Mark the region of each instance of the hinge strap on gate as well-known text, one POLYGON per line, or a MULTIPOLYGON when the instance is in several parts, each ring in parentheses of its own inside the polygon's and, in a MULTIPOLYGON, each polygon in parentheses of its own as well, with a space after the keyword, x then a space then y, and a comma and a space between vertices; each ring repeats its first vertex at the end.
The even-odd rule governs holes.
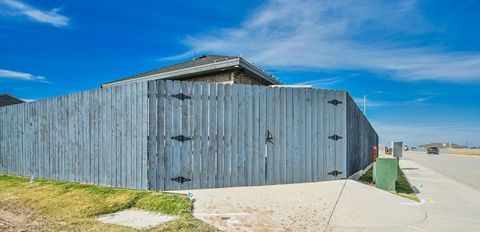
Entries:
POLYGON ((343 102, 336 99, 332 99, 334 100, 328 101, 328 103, 335 105, 335 106, 339 104, 342 104, 343 102))
POLYGON ((178 94, 171 95, 171 97, 174 97, 179 99, 183 101, 183 100, 190 99, 191 99, 191 97, 182 93, 178 94))
POLYGON ((182 184, 185 182, 191 181, 191 179, 183 177, 184 176, 180 176, 176 177, 169 180, 175 181, 182 184))
POLYGON ((179 136, 174 136, 170 138, 180 141, 181 142, 183 142, 188 140, 192 140, 191 139, 190 137, 187 137, 183 135, 177 135, 179 136))
POLYGON ((328 137, 330 139, 332 139, 336 141, 340 139, 343 139, 343 137, 336 134, 333 135, 328 137))
POLYGON ((331 175, 336 177, 337 176, 343 173, 343 172, 336 170, 333 171, 328 173, 328 175, 331 175))

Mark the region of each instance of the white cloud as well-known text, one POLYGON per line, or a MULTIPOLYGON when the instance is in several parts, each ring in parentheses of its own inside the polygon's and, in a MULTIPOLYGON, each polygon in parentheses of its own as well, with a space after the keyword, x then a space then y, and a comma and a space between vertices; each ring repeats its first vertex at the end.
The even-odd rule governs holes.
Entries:
MULTIPOLYGON (((403 106, 423 105, 425 104, 435 96, 429 96, 427 97, 418 97, 414 99, 410 100, 396 101, 385 101, 371 100, 373 99, 367 97, 367 106, 370 107, 379 107, 396 106, 394 107, 403 106)), ((364 101, 363 97, 353 97, 354 100, 359 107, 363 107, 364 103, 364 101)))
POLYGON ((332 86, 343 81, 343 78, 339 77, 327 77, 319 79, 318 79, 301 82, 295 83, 292 85, 311 85, 317 88, 327 88, 332 86))
POLYGON ((17 0, 0 0, 0 4, 7 6, 10 10, 8 13, 15 16, 18 15, 24 16, 33 21, 41 23, 45 23, 50 24, 56 27, 66 27, 69 23, 69 18, 58 13, 59 9, 55 8, 49 11, 41 10, 29 5, 17 0))
POLYGON ((214 52, 233 54, 242 54, 260 64, 271 68, 292 69, 327 70, 357 69, 370 71, 407 81, 420 80, 457 81, 480 81, 480 53, 472 52, 449 52, 435 46, 414 46, 406 42, 391 41, 396 35, 411 36, 436 30, 422 18, 415 1, 362 1, 361 5, 357 1, 301 0, 273 0, 251 14, 239 27, 221 29, 201 35, 190 35, 185 38, 184 43, 190 47, 191 51, 214 52))
POLYGON ((29 73, 20 72, 2 69, 0 69, 0 78, 16 79, 21 80, 35 81, 44 82, 48 82, 48 80, 43 76, 39 76, 33 75, 29 73))

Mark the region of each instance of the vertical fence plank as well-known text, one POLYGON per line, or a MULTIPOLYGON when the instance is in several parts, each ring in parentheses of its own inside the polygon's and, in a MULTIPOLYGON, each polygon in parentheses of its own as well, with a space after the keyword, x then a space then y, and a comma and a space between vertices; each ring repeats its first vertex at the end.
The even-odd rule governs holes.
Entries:
POLYGON ((280 168, 280 180, 279 184, 283 184, 287 183, 287 150, 286 152, 287 147, 287 143, 286 120, 286 116, 287 94, 287 88, 280 88, 280 106, 279 113, 278 117, 280 118, 279 127, 280 132, 278 136, 279 136, 277 143, 279 147, 280 151, 279 150, 280 162, 279 164, 280 168))
POLYGON ((221 84, 217 84, 217 93, 216 97, 217 101, 216 110, 217 108, 216 121, 216 140, 217 144, 216 155, 217 164, 216 183, 215 187, 224 187, 224 176, 226 175, 225 170, 225 166, 224 159, 225 155, 224 146, 224 111, 225 85, 221 84))
POLYGON ((232 108, 233 108, 232 103, 232 94, 231 89, 232 85, 229 84, 225 85, 224 114, 224 150, 223 163, 224 165, 223 184, 224 187, 231 187, 232 153, 232 108))
POLYGON ((267 129, 265 132, 267 151, 267 176, 268 184, 275 184, 274 167, 274 160, 275 152, 274 148, 275 144, 275 138, 276 136, 274 130, 274 110, 275 106, 274 99, 274 88, 269 86, 266 90, 266 97, 267 105, 266 111, 267 121, 266 119, 267 125, 267 129), (271 138, 268 141, 267 138, 271 138))
POLYGON ((156 90, 157 89, 157 85, 156 81, 148 81, 148 89, 149 111, 149 119, 148 121, 149 125, 148 146, 149 173, 148 178, 149 182, 149 189, 157 190, 157 172, 158 172, 156 159, 157 153, 156 155, 157 147, 157 130, 155 130, 156 125, 157 121, 157 102, 158 94, 156 90))
POLYGON ((231 112, 232 110, 231 130, 232 135, 231 142, 231 161, 230 186, 239 186, 239 182, 238 178, 239 174, 238 164, 239 158, 239 136, 240 138, 239 131, 239 107, 240 109, 239 102, 239 90, 238 85, 231 85, 231 97, 232 105, 231 112))
POLYGON ((267 128, 267 103, 266 96, 267 88, 262 86, 263 87, 259 87, 258 114, 259 118, 258 119, 258 129, 257 133, 258 139, 258 148, 257 146, 258 154, 258 159, 257 163, 258 173, 257 185, 266 185, 266 144, 265 135, 267 128))
POLYGON ((311 147, 313 134, 312 136, 312 113, 311 115, 312 107, 312 90, 310 89, 305 89, 305 101, 304 99, 303 103, 305 106, 304 128, 305 134, 305 147, 304 151, 305 157, 305 163, 304 161, 305 166, 304 171, 305 169, 305 182, 312 182, 313 180, 313 174, 314 170, 312 168, 312 151, 311 147))
POLYGON ((247 178, 246 185, 252 185, 252 159, 253 153, 252 155, 253 148, 252 150, 253 118, 253 105, 252 96, 253 98, 252 91, 254 89, 245 86, 245 109, 244 120, 246 129, 245 133, 244 142, 245 140, 244 147, 244 172, 247 178))
POLYGON ((273 150, 274 156, 272 157, 273 159, 273 175, 274 181, 273 183, 277 184, 281 184, 280 177, 280 171, 281 167, 280 158, 280 118, 279 113, 280 115, 280 88, 277 87, 273 89, 273 103, 274 107, 273 112, 273 120, 272 124, 273 128, 273 132, 274 136, 273 137, 273 150))
POLYGON ((148 95, 147 89, 148 87, 146 82, 141 82, 141 95, 138 96, 139 104, 140 109, 139 109, 141 120, 139 120, 142 129, 141 133, 138 137, 138 142, 141 144, 137 148, 137 153, 141 158, 141 162, 142 172, 141 176, 142 184, 142 189, 148 189, 148 166, 147 147, 148 125, 148 98, 147 93, 148 95))
POLYGON ((156 134, 157 144, 157 170, 156 178, 157 186, 156 190, 165 190, 166 172, 166 152, 165 148, 166 132, 165 126, 167 122, 165 116, 166 111, 165 108, 165 88, 166 84, 165 81, 157 81, 157 117, 156 126, 157 130, 156 134))
POLYGON ((202 91, 201 96, 201 129, 202 127, 201 134, 201 146, 200 150, 202 166, 201 164, 201 188, 208 188, 209 178, 208 176, 209 166, 208 134, 209 121, 208 120, 209 116, 208 105, 209 83, 202 83, 201 87, 202 91))
MULTIPOLYGON (((346 92, 337 90, 335 93, 335 98, 342 102, 342 104, 340 104, 335 107, 337 114, 336 121, 336 125, 337 129, 336 130, 339 135, 343 137, 343 138, 337 141, 336 146, 337 154, 336 152, 337 161, 337 165, 336 169, 343 173, 337 177, 340 178, 348 178, 347 161, 346 143, 347 137, 346 124, 347 124, 346 120, 347 115, 346 110, 347 105, 346 96, 346 92)), ((369 150, 364 153, 369 154, 369 150)), ((368 141, 368 138, 364 140, 364 141, 368 141)), ((365 129, 361 131, 366 131, 365 129)))
MULTIPOLYGON (((191 140, 186 140, 188 141, 183 142, 181 148, 180 154, 181 161, 180 159, 181 165, 181 171, 180 176, 190 179, 192 179, 191 168, 191 160, 192 152, 191 148, 192 142, 191 140)), ((191 138, 192 134, 190 127, 189 118, 191 101, 191 98, 181 101, 182 106, 181 107, 181 134, 187 137, 191 138)), ((181 82, 181 92, 185 95, 191 97, 190 87, 189 86, 189 82, 181 82)), ((180 189, 190 189, 192 185, 192 181, 188 181, 180 184, 180 189)))
POLYGON ((251 148, 252 148, 250 165, 251 181, 250 185, 259 185, 259 163, 261 159, 259 156, 259 143, 261 143, 261 139, 259 136, 260 111, 260 101, 259 86, 253 86, 252 91, 251 97, 252 101, 252 132, 251 136, 252 140, 251 148))
POLYGON ((193 109, 194 113, 191 119, 193 126, 193 135, 192 139, 193 143, 193 157, 192 164, 193 162, 192 184, 192 188, 196 189, 201 188, 202 184, 202 178, 204 178, 202 174, 202 155, 201 151, 202 139, 203 139, 202 134, 202 120, 203 122, 202 113, 202 87, 198 81, 193 84, 193 92, 192 97, 193 109))
POLYGON ((247 185, 246 177, 245 168, 246 148, 245 150, 246 144, 246 140, 245 138, 247 130, 246 129, 246 108, 247 110, 246 103, 246 87, 240 84, 238 87, 239 92, 238 111, 238 150, 237 159, 238 157, 237 164, 237 185, 247 185))
POLYGON ((217 126, 216 122, 217 112, 217 97, 216 99, 217 91, 217 84, 209 84, 209 123, 208 134, 209 142, 208 153, 209 159, 208 157, 209 162, 208 167, 208 187, 211 188, 215 187, 216 181, 216 172, 217 174, 216 166, 217 156, 216 158, 217 152, 217 146, 216 146, 218 138, 217 137, 217 126))
MULTIPOLYGON (((336 150, 336 145, 334 140, 327 137, 331 136, 336 134, 335 127, 335 120, 328 120, 335 118, 335 112, 333 104, 326 103, 325 108, 327 117, 325 119, 325 130, 326 134, 325 135, 327 147, 326 148, 326 156, 327 162, 325 173, 327 181, 336 178, 328 173, 334 171, 336 167, 336 156, 335 158, 336 150)), ((327 102, 335 99, 334 91, 325 91, 326 97, 325 101, 327 102)))
POLYGON ((314 90, 311 90, 311 124, 309 128, 312 130, 312 134, 310 140, 311 164, 310 162, 312 172, 311 175, 311 181, 318 181, 317 177, 318 169, 318 156, 317 152, 318 148, 318 138, 317 123, 319 119, 318 118, 317 111, 318 105, 317 96, 318 92, 316 89, 312 89, 314 90))

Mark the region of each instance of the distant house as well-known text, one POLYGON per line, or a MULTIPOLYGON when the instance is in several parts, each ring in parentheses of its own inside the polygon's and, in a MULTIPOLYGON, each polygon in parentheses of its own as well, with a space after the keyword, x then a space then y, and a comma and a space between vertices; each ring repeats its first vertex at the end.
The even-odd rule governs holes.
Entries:
POLYGON ((4 93, 5 94, 0 94, 0 107, 11 105, 18 104, 26 102, 22 100, 11 95, 4 93))
POLYGON ((438 143, 431 143, 418 146, 422 149, 427 149, 431 147, 444 148, 465 148, 465 146, 460 145, 452 143, 440 143, 436 142, 438 143))
POLYGON ((232 56, 204 55, 185 62, 176 64, 129 77, 104 84, 101 87, 103 88, 132 82, 154 80, 160 79, 169 80, 176 80, 200 82, 234 83, 239 84, 264 85, 279 85, 281 82, 268 73, 251 63, 240 57, 232 56))

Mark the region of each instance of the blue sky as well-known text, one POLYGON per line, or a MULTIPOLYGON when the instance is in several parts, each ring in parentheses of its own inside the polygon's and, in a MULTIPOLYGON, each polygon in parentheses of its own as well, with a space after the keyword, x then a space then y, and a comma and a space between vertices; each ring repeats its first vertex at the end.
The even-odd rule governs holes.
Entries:
POLYGON ((378 132, 383 144, 393 140, 402 140, 411 145, 437 141, 480 146, 480 13, 480 1, 444 1, 440 0, 404 1, 319 1, 144 1, 140 4, 136 1, 48 1, 0 0, 0 92, 7 92, 25 99, 40 99, 98 87, 102 83, 190 59, 196 54, 241 55, 270 72, 287 84, 311 84, 319 88, 348 90, 360 105, 363 94, 379 91, 383 93, 369 96, 367 115, 378 132))

